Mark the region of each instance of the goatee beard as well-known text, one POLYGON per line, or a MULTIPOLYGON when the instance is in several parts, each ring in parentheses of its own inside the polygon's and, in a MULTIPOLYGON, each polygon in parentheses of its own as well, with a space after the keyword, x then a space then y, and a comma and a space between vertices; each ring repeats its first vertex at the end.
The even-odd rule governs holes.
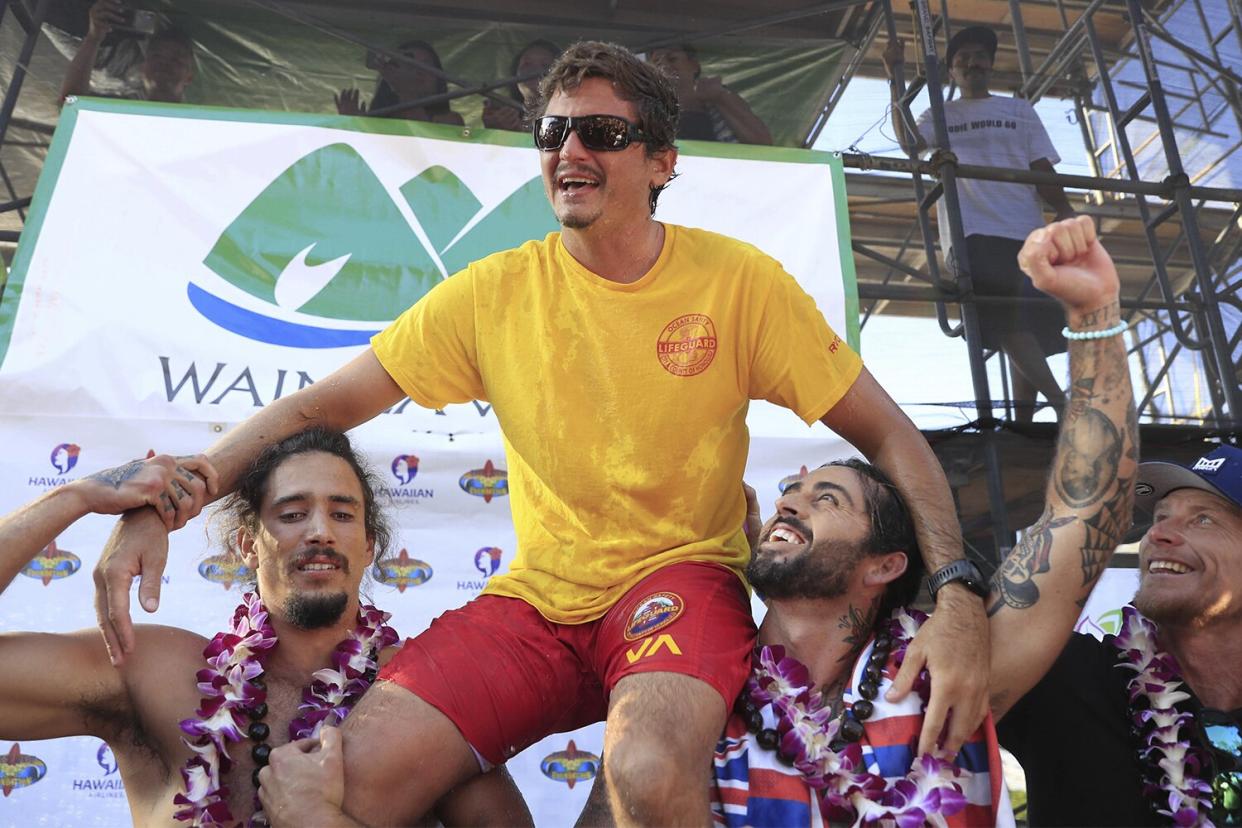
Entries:
POLYGON ((333 626, 339 622, 348 604, 348 595, 342 593, 300 593, 291 595, 285 600, 282 610, 285 619, 294 626, 303 630, 313 630, 333 626))

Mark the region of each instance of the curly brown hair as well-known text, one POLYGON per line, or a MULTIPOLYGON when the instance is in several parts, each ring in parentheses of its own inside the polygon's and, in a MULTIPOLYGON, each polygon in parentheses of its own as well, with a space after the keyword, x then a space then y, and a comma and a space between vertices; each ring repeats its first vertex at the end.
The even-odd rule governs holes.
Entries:
MULTIPOLYGON (((672 80, 662 69, 639 58, 623 46, 599 41, 581 41, 570 45, 550 67, 540 83, 540 96, 534 115, 535 120, 542 117, 551 98, 558 92, 574 90, 590 77, 607 79, 621 98, 636 103, 638 111, 638 125, 645 135, 645 147, 648 155, 674 149, 680 113, 680 107, 672 80)), ((650 209, 654 214, 659 195, 668 184, 650 189, 650 209)))

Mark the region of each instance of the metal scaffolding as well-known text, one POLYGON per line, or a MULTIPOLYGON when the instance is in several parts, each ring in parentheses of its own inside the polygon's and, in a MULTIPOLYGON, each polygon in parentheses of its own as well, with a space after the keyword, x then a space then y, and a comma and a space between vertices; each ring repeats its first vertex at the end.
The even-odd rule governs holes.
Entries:
MULTIPOLYGON (((981 434, 994 548, 979 553, 985 564, 1012 544, 999 456, 992 436, 1014 415, 1003 355, 984 351, 979 336, 978 310, 999 301, 974 295, 956 184, 962 177, 1083 188, 1092 204, 1134 211, 1143 228, 1152 271, 1141 290, 1122 296, 1123 317, 1132 324, 1128 349, 1141 375, 1139 409, 1149 421, 1192 423, 1201 430, 1242 431, 1242 190, 1202 185, 1221 158, 1188 172, 1178 138, 1188 133, 1234 140, 1221 157, 1242 147, 1242 74, 1226 55, 1242 45, 1242 0, 1226 0, 1228 21, 1210 17, 1200 0, 1176 0, 1157 15, 1135 0, 1050 0, 1034 5, 1009 0, 1010 22, 1020 75, 1019 94, 1033 102, 1053 90, 1069 88, 1093 175, 1079 176, 963 165, 953 156, 946 126, 938 42, 946 43, 954 28, 945 0, 935 15, 926 0, 909 2, 924 71, 907 86, 900 72, 894 80, 907 125, 914 122, 909 105, 922 89, 927 89, 939 152, 929 161, 845 154, 846 167, 909 174, 917 216, 892 257, 856 240, 855 253, 881 263, 888 271, 882 282, 860 284, 864 325, 880 301, 914 302, 932 306, 944 336, 965 338, 972 381, 974 421, 981 434), (1055 44, 1037 67, 1029 41, 1050 34, 1025 24, 1022 6, 1055 7, 1061 22, 1055 44), (1128 51, 1120 54, 1103 44, 1095 18, 1123 6, 1132 27, 1128 51), (939 266, 930 210, 940 201, 956 254, 956 272, 946 278, 939 266), (1185 411, 1173 392, 1172 375, 1188 366, 1200 378, 1208 400, 1201 410, 1185 411), (1203 29, 1195 47, 1170 30, 1169 19, 1178 10, 1203 29), (1233 214, 1214 238, 1205 241, 1199 224, 1205 210, 1221 211, 1224 204, 1233 214), (988 360, 1001 359, 1001 393, 996 400, 989 385, 988 360), (1176 272, 1170 263, 1182 251, 1190 259, 1188 272, 1176 272), (1150 124, 1151 134, 1132 144, 1135 126, 1150 124), (1181 228, 1171 242, 1159 232, 1164 224, 1181 228), (1177 52, 1177 63, 1160 56, 1152 44, 1177 52), (1165 78, 1173 72, 1189 91, 1170 88, 1165 78), (925 267, 904 260, 911 252, 922 252, 925 267), (1160 180, 1149 180, 1155 158, 1160 180)), ((647 47, 697 41, 831 13, 844 15, 840 33, 856 50, 804 137, 806 147, 816 140, 881 29, 893 39, 898 29, 890 0, 830 0, 700 31, 650 38, 647 47)), ((514 105, 496 92, 526 77, 507 77, 483 83, 465 81, 405 55, 374 45, 279 0, 246 0, 253 4, 426 70, 450 82, 450 91, 406 106, 480 94, 514 105)), ((26 36, 0 110, 0 142, 2 146, 50 0, 37 0, 31 13, 13 3, 26 36)), ((10 188, 0 212, 23 210, 30 201, 10 188)), ((0 23, 10 3, 0 0, 0 23)))

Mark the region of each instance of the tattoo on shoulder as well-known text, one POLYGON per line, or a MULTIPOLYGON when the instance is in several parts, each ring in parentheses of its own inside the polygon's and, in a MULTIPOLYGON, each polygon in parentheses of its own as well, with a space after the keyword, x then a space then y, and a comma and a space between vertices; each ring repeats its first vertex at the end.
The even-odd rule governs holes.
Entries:
POLYGON ((865 609, 856 608, 852 603, 848 605, 847 612, 838 618, 838 629, 847 631, 844 639, 850 646, 850 650, 837 660, 840 662, 849 660, 861 650, 866 643, 872 630, 879 607, 879 598, 873 598, 869 606, 865 609))
POLYGON ((1053 531, 1078 519, 1074 516, 1054 518, 1052 510, 1049 506, 1034 525, 1027 529, 1017 546, 1010 552, 994 575, 991 582, 992 602, 987 611, 988 616, 993 615, 1006 605, 1015 609, 1025 609, 1035 605, 1039 599, 1039 590, 1034 580, 1035 576, 1047 572, 1050 567, 1050 557, 1053 540, 1053 531))
POLYGON ((138 474, 142 467, 144 460, 135 460, 120 466, 88 475, 88 479, 97 480, 110 485, 115 489, 119 489, 123 483, 138 474))

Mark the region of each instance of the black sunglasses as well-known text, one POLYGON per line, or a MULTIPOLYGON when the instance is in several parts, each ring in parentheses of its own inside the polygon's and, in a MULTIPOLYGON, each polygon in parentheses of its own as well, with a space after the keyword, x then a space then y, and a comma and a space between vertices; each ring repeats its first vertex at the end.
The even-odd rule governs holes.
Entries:
POLYGON ((571 131, 576 132, 584 147, 593 151, 619 151, 625 149, 634 141, 645 142, 649 139, 640 127, 619 116, 595 114, 582 116, 544 116, 536 120, 533 125, 534 144, 540 151, 556 151, 563 146, 571 131))
POLYGON ((1213 820, 1219 825, 1242 825, 1242 727, 1229 713, 1205 707, 1198 717, 1201 731, 1212 754, 1215 771, 1211 781, 1213 800, 1213 820))

